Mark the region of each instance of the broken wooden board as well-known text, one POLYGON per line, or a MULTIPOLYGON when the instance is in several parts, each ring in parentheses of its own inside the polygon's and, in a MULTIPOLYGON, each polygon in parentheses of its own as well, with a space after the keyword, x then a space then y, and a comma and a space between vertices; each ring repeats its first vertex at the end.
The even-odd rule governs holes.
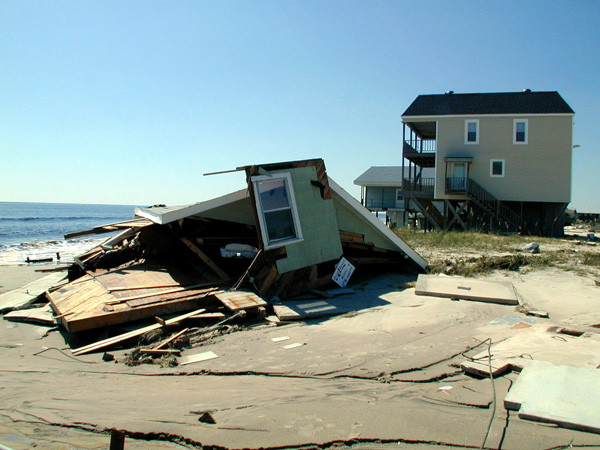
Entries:
POLYGON ((0 295, 0 313, 4 313, 30 304, 35 302, 39 296, 45 293, 48 289, 66 282, 66 275, 63 273, 53 273, 34 281, 22 287, 0 295))
POLYGON ((543 361, 534 360, 522 371, 505 398, 504 405, 506 409, 519 411, 518 416, 523 419, 555 424, 561 427, 600 434, 600 373, 597 369, 558 365, 543 361))
POLYGON ((192 317, 197 314, 205 313, 205 309, 199 309, 179 316, 174 317, 170 319, 165 320, 163 324, 157 323, 129 332, 100 341, 72 350, 73 355, 80 355, 92 352, 125 341, 134 337, 140 336, 148 332, 156 330, 164 326, 169 326, 192 317))
POLYGON ((128 284, 135 286, 160 282, 171 282, 175 281, 168 271, 163 269, 143 270, 136 268, 105 272, 95 277, 87 274, 52 293, 47 295, 61 322, 67 331, 74 332, 92 329, 162 315, 173 314, 198 308, 198 300, 207 297, 211 292, 203 288, 166 293, 164 289, 148 289, 149 293, 156 296, 146 298, 146 302, 135 303, 127 302, 119 302, 119 300, 131 298, 132 294, 139 294, 140 290, 132 291, 121 290, 114 292, 108 292, 111 286, 123 286, 128 284))
POLYGON ((415 295, 421 295, 487 302, 511 305, 518 305, 519 303, 514 286, 511 282, 490 281, 454 276, 419 275, 416 286, 415 295))
POLYGON ((216 298, 224 304, 227 308, 233 312, 236 312, 240 310, 250 310, 257 309, 260 307, 264 307, 267 303, 262 298, 250 291, 221 291, 213 294, 216 298))
POLYGON ((40 325, 51 326, 53 327, 57 325, 56 319, 54 318, 54 314, 49 304, 46 304, 45 306, 37 308, 22 309, 7 313, 2 317, 6 320, 17 322, 31 323, 40 325))

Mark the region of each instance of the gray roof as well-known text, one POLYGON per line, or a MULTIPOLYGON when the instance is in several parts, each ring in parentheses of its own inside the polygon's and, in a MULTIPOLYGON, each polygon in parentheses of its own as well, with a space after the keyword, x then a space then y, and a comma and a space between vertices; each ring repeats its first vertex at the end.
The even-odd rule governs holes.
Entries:
POLYGON ((483 93, 457 94, 451 93, 431 95, 419 95, 412 103, 403 114, 403 116, 428 116, 451 115, 475 115, 498 114, 574 114, 574 112, 557 91, 543 92, 534 92, 526 90, 522 92, 502 93, 483 93))
MULTIPOLYGON (((353 181, 355 185, 364 186, 402 186, 402 166, 372 166, 366 171, 353 181)), ((423 177, 435 177, 434 169, 423 169, 423 177)), ((404 170, 405 178, 408 178, 409 172, 409 168, 405 166, 404 170)))

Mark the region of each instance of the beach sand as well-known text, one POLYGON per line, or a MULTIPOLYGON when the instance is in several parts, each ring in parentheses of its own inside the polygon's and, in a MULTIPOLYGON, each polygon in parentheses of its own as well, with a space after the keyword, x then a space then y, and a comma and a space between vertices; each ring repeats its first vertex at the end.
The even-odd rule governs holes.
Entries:
POLYGON ((37 271, 44 269, 53 269, 59 267, 55 264, 38 264, 34 265, 0 265, 0 294, 16 289, 44 276, 48 275, 48 273, 37 271))
MULTIPOLYGON (((0 321, 0 368, 2 384, 0 391, 0 443, 13 448, 72 446, 99 447, 107 445, 111 428, 127 432, 126 448, 176 447, 178 442, 192 446, 213 445, 223 448, 358 446, 362 448, 480 446, 489 424, 494 388, 498 399, 486 447, 499 448, 547 448, 559 445, 600 445, 600 435, 550 427, 507 414, 501 402, 518 375, 513 372, 494 381, 466 376, 457 366, 465 359, 461 352, 473 355, 487 349, 481 341, 526 337, 529 329, 491 323, 502 317, 527 317, 513 306, 418 296, 404 284, 416 281, 416 277, 398 274, 383 274, 356 284, 356 313, 283 325, 258 325, 211 339, 202 346, 184 350, 183 356, 212 350, 218 358, 184 366, 162 368, 157 365, 126 366, 122 361, 129 349, 109 349, 119 363, 102 361, 103 351, 72 358, 63 334, 33 325, 0 321), (201 423, 198 418, 208 410, 217 424, 201 423), (283 345, 292 343, 302 344, 287 350, 283 345), (290 337, 279 343, 272 338, 290 337), (365 309, 361 304, 375 305, 365 309)), ((551 269, 523 274, 499 271, 484 279, 512 281, 522 298, 533 308, 549 311, 550 319, 533 318, 535 328, 545 329, 554 323, 598 334, 591 324, 600 323, 599 292, 591 278, 551 269)), ((44 275, 31 267, 0 267, 0 282, 5 290, 44 275)), ((585 364, 574 355, 558 355, 574 365, 585 364)), ((523 343, 522 354, 530 351, 523 343)))

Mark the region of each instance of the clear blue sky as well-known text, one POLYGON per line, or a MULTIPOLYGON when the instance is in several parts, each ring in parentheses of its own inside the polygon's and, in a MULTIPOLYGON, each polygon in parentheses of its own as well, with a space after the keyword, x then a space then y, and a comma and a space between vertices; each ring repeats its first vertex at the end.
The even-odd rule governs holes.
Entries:
POLYGON ((418 94, 533 90, 558 90, 576 112, 574 143, 582 146, 573 152, 572 208, 600 213, 600 2, 594 1, 343 1, 53 1, 1 0, 0 11, 0 201, 18 201, 185 205, 245 187, 243 174, 202 177, 205 172, 225 170, 248 164, 323 157, 331 177, 357 197, 360 193, 352 181, 371 165, 401 165, 401 114, 418 94))

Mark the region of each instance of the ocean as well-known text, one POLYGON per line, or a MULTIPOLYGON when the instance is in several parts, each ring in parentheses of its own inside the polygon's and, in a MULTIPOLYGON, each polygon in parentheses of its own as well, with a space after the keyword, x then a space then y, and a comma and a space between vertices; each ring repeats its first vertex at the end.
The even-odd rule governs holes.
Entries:
POLYGON ((57 252, 60 256, 60 262, 73 262, 73 257, 85 252, 107 238, 110 234, 93 235, 77 239, 64 240, 64 234, 88 230, 96 226, 132 219, 135 206, 127 205, 75 204, 53 203, 0 202, 0 265, 13 264, 27 264, 27 258, 34 259, 53 258, 53 262, 58 263, 57 252))

